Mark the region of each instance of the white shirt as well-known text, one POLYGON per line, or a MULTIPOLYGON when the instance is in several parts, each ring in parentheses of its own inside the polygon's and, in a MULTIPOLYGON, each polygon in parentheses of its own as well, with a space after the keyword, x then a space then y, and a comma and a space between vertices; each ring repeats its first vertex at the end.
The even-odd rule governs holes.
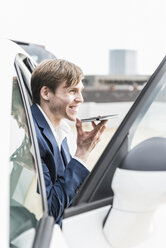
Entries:
POLYGON ((61 146, 62 142, 66 136, 67 140, 68 146, 71 154, 73 158, 80 162, 82 164, 86 167, 84 162, 79 158, 75 156, 74 156, 76 149, 76 144, 74 135, 72 134, 70 126, 63 120, 61 122, 59 126, 55 129, 52 124, 51 122, 40 106, 37 104, 38 107, 42 113, 46 120, 56 140, 60 151, 61 151, 61 146))

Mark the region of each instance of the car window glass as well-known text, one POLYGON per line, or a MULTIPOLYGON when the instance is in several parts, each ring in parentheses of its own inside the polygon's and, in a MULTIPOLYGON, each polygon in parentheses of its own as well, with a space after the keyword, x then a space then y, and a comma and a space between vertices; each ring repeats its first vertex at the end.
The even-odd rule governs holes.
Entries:
POLYGON ((34 163, 33 148, 29 132, 26 115, 17 80, 15 77, 13 80, 12 102, 11 113, 11 119, 10 152, 9 162, 10 170, 10 247, 31 247, 34 239, 35 231, 36 226, 38 221, 41 217, 43 212, 42 207, 42 203, 40 195, 38 192, 37 178, 36 171, 34 163))
POLYGON ((153 93, 144 106, 142 110, 139 114, 137 118, 131 128, 129 132, 129 149, 131 149, 141 142, 147 139, 154 137, 166 137, 166 124, 165 126, 166 120, 166 73, 165 73, 156 87, 153 92, 153 93))

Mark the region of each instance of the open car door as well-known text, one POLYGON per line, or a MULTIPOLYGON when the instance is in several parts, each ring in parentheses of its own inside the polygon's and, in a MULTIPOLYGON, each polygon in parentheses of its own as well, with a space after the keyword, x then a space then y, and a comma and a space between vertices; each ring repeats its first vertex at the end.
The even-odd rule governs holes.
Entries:
POLYGON ((71 207, 65 210, 64 218, 62 228, 64 237, 69 247, 87 247, 116 247, 120 248, 129 247, 166 247, 166 239, 164 234, 166 225, 163 224, 166 219, 166 208, 164 204, 166 203, 166 151, 166 112, 166 56, 146 84, 112 138, 87 179, 82 186, 71 207), (155 232, 152 232, 157 217, 157 224, 155 232), (158 223, 159 219, 162 223, 158 223))

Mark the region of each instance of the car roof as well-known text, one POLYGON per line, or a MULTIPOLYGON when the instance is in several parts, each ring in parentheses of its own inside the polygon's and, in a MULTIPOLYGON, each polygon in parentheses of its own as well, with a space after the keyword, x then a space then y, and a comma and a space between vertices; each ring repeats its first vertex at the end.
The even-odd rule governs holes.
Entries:
POLYGON ((17 44, 27 52, 36 62, 37 63, 39 63, 46 59, 52 59, 56 58, 56 56, 45 48, 45 46, 43 45, 32 43, 20 41, 13 40, 13 42, 15 42, 17 44))

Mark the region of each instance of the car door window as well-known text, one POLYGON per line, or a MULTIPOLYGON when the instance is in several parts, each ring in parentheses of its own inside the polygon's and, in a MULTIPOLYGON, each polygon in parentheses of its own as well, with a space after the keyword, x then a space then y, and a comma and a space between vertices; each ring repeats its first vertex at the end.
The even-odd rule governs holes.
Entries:
POLYGON ((145 140, 154 137, 166 137, 166 99, 166 73, 165 73, 160 80, 158 84, 153 91, 153 92, 136 119, 129 131, 129 150, 135 147, 136 145, 145 140))
POLYGON ((42 202, 38 187, 37 178, 37 173, 35 167, 34 152, 34 148, 32 144, 28 123, 26 116, 26 114, 18 84, 16 76, 13 80, 12 100, 11 115, 11 124, 10 147, 10 155, 9 159, 10 173, 10 247, 31 247, 35 236, 35 229, 37 224, 39 220, 43 214, 42 202))

